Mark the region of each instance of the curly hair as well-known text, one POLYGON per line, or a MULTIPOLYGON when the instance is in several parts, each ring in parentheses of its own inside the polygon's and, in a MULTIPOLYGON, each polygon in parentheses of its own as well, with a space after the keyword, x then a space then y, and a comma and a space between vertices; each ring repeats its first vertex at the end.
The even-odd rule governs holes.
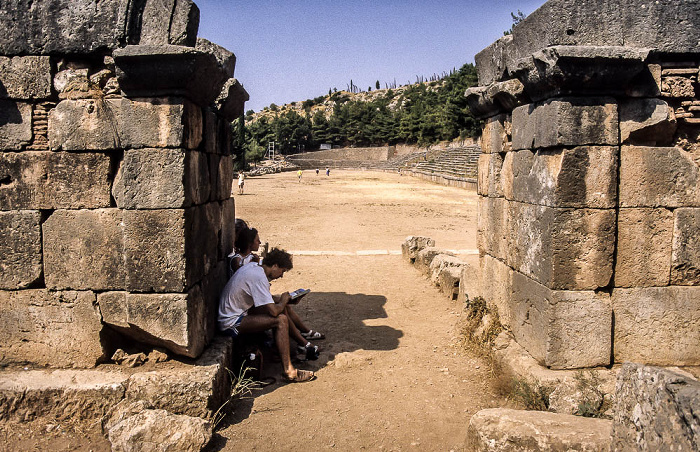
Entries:
POLYGON ((263 265, 271 267, 276 265, 280 268, 283 268, 289 270, 293 268, 292 258, 291 254, 288 253, 282 249, 276 248, 272 248, 264 258, 263 265))

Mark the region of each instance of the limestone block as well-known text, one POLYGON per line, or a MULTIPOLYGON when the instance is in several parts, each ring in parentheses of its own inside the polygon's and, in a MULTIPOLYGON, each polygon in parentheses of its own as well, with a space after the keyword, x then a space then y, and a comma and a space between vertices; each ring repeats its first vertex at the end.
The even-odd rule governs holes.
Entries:
POLYGON ((662 146, 670 144, 676 131, 677 125, 673 109, 665 102, 659 99, 649 98, 645 99, 633 99, 625 101, 620 104, 620 143, 627 144, 658 146, 662 146))
POLYGON ((205 152, 212 154, 219 153, 218 142, 219 120, 215 112, 204 108, 202 117, 203 119, 203 136, 202 145, 205 152))
POLYGON ((507 72, 507 56, 512 53, 512 35, 507 35, 500 38, 484 49, 475 55, 476 68, 480 85, 484 86, 503 79, 507 72))
POLYGON ((610 364, 612 313, 610 298, 607 294, 590 291, 573 291, 551 290, 518 272, 513 272, 512 293, 510 302, 512 318, 511 323, 512 332, 517 341, 541 364, 551 368, 564 369, 603 366, 610 364))
POLYGON ((214 331, 206 330, 206 307, 199 285, 197 285, 187 293, 143 294, 123 292, 106 292, 98 295, 98 303, 103 316, 103 322, 122 334, 134 340, 155 346, 163 347, 177 354, 189 357, 198 357, 206 344, 213 337, 214 331))
POLYGON ((229 156, 222 156, 210 154, 208 157, 210 166, 209 173, 211 177, 211 184, 212 190, 210 196, 212 200, 217 200, 221 201, 227 199, 231 196, 232 187, 234 175, 233 166, 233 159, 229 156))
POLYGON ((233 121, 243 115, 245 102, 249 100, 250 96, 238 80, 230 77, 224 84, 217 98, 214 103, 219 114, 227 121, 233 121))
POLYGON ((0 236, 4 238, 0 243, 0 289, 19 289, 28 287, 41 278, 42 269, 41 227, 40 223, 41 215, 39 211, 14 211, 0 212, 0 236))
POLYGON ((114 451, 122 451, 175 450, 185 452, 199 452, 210 442, 213 432, 213 426, 210 421, 196 417, 172 414, 167 411, 147 409, 127 417, 114 425, 108 430, 107 435, 114 451))
POLYGON ((440 273, 444 268, 455 267, 460 267, 463 265, 463 261, 452 254, 448 255, 444 254, 439 254, 434 257, 430 263, 429 267, 430 271, 431 281, 434 284, 438 285, 440 273))
POLYGON ((209 199, 211 193, 216 190, 216 186, 211 179, 209 162, 207 154, 195 151, 186 152, 186 171, 184 180, 186 200, 186 205, 196 205, 204 203, 209 199))
POLYGON ((229 76, 224 68, 220 67, 215 55, 190 47, 174 45, 132 45, 113 51, 116 68, 116 74, 122 91, 129 97, 145 97, 184 96, 201 107, 207 107, 216 99, 229 76))
POLYGON ((695 207, 700 206, 700 171, 691 154, 677 147, 646 147, 624 146, 621 148, 620 171, 620 207, 695 207))
POLYGON ((513 270, 501 261, 489 255, 484 255, 481 260, 482 284, 482 296, 486 300, 487 306, 491 311, 497 311, 501 324, 509 328, 512 326, 512 308, 513 270))
POLYGON ((430 276, 430 266, 432 261, 437 255, 442 254, 450 255, 454 256, 454 254, 442 249, 435 247, 429 246, 420 250, 416 256, 414 263, 416 267, 422 272, 430 276))
POLYGON ((662 94, 674 98, 692 98, 696 97, 695 83, 691 78, 685 77, 679 77, 669 76, 662 78, 662 94))
POLYGON ((218 123, 218 134, 217 138, 218 142, 217 145, 218 153, 225 155, 232 155, 233 132, 231 123, 224 121, 220 120, 218 123))
POLYGON ((412 263, 414 262, 419 252, 423 249, 427 247, 435 247, 435 241, 429 237, 415 236, 408 236, 401 245, 402 249, 402 255, 404 259, 412 263))
POLYGON ((75 422, 79 420, 88 420, 93 422, 123 399, 125 391, 125 382, 129 376, 116 371, 103 371, 88 369, 55 369, 45 370, 34 370, 4 371, 0 381, 0 420, 9 420, 19 422, 25 422, 37 419, 75 422))
POLYGON ((200 17, 198 6, 189 0, 150 0, 144 3, 141 19, 141 29, 138 43, 142 45, 147 44, 169 44, 194 47, 197 41, 197 35, 200 17))
MULTIPOLYGON (((466 302, 474 299, 478 297, 483 297, 484 287, 482 281, 482 259, 480 257, 479 266, 466 263, 461 267, 459 279, 459 284, 457 300, 461 302, 466 302)), ((491 283, 496 281, 488 281, 491 283)))
POLYGON ((185 209, 145 210, 124 210, 124 240, 126 255, 126 286, 128 291, 145 292, 183 292, 189 289, 205 275, 217 259, 219 239, 218 235, 221 225, 221 211, 218 203, 208 203, 204 205, 185 209))
POLYGON ((606 97, 597 98, 583 97, 570 97, 550 100, 540 103, 524 105, 514 109, 512 114, 513 128, 513 138, 512 145, 514 150, 552 147, 558 146, 605 145, 617 146, 618 142, 618 109, 615 99, 606 97))
POLYGON ((615 317, 614 342, 614 359, 616 363, 629 362, 637 362, 655 365, 700 365, 700 287, 671 286, 624 289, 614 289, 612 297, 613 309, 615 317))
POLYGON ((683 208, 674 210, 674 226, 671 265, 671 284, 676 285, 700 285, 700 209, 686 209, 683 208))
POLYGON ((117 148, 170 147, 183 147, 187 149, 196 149, 201 140, 202 130, 201 110, 182 98, 170 97, 132 100, 121 98, 62 100, 49 114, 48 136, 51 149, 83 151, 88 150, 108 150, 117 148))
POLYGON ((230 397, 230 377, 228 373, 232 356, 232 339, 217 336, 192 366, 185 369, 152 371, 133 375, 129 380, 126 395, 126 400, 143 401, 157 408, 166 410, 172 413, 207 418, 211 418, 218 408, 230 397))
POLYGON ((504 157, 503 162, 500 173, 500 182, 502 191, 505 198, 509 200, 513 200, 513 196, 514 170, 514 164, 515 152, 507 152, 504 157))
POLYGON ((95 293, 88 291, 51 291, 42 289, 14 291, 0 291, 0 362, 6 364, 14 362, 30 362, 40 366, 67 367, 93 367, 104 358, 100 342, 100 333, 102 329, 100 315, 95 306, 95 293))
POLYGON ((486 118, 501 113, 501 108, 494 98, 488 96, 488 86, 478 86, 476 87, 469 87, 465 92, 465 96, 471 112, 476 118, 486 118))
POLYGON ((221 203, 221 240, 219 248, 222 254, 219 258, 219 260, 225 259, 230 253, 234 251, 235 233, 235 203, 234 198, 229 198, 221 203))
POLYGON ((503 193, 501 180, 503 161, 501 154, 489 154, 483 153, 479 156, 478 165, 478 183, 477 190, 479 195, 495 197, 502 197, 503 193))
POLYGON ((24 56, 11 58, 5 57, 0 57, 0 98, 5 98, 23 100, 45 99, 51 96, 51 68, 49 56, 24 56))
POLYGON ((556 149, 534 152, 527 150, 512 152, 512 184, 511 199, 526 203, 556 207, 612 208, 616 206, 618 157, 616 148, 610 147, 584 146, 571 149, 556 149))
POLYGON ((511 217, 509 215, 508 206, 508 202, 502 198, 480 197, 478 198, 477 241, 479 250, 500 259, 505 260, 509 254, 509 249, 508 247, 511 217))
POLYGON ((467 445, 469 449, 478 452, 497 452, 544 451, 558 452, 581 451, 600 451, 607 450, 609 446, 612 421, 608 420, 537 411, 530 411, 501 408, 492 408, 479 411, 470 419, 467 435, 467 445))
POLYGON ((618 236, 617 255, 615 269, 615 287, 631 287, 664 286, 668 285, 671 268, 671 260, 674 223, 674 215, 670 210, 664 209, 636 208, 625 208, 619 209, 618 220, 618 236))
POLYGON ((614 209, 561 209, 515 202, 508 203, 509 229, 504 235, 509 241, 508 252, 502 257, 510 266, 552 289, 587 290, 608 286, 613 273, 613 257, 615 244, 616 218, 614 209))
POLYGON ((205 331, 212 336, 217 330, 217 325, 216 325, 218 314, 219 298, 229 278, 230 267, 228 259, 222 259, 216 263, 208 273, 203 278, 200 286, 205 307, 205 312, 204 316, 205 322, 205 331))
POLYGON ((225 48, 200 37, 197 37, 195 48, 200 51, 214 55, 218 64, 224 71, 227 77, 233 77, 235 72, 236 56, 230 51, 225 48))
POLYGON ((110 206, 109 157, 103 154, 88 153, 42 152, 26 151, 19 153, 0 153, 0 210, 27 209, 94 208, 106 207, 110 206))
POLYGON ((0 150, 19 151, 32 140, 32 129, 31 125, 32 117, 32 108, 31 104, 20 102, 16 102, 9 100, 0 99, 0 150))
POLYGON ((509 120, 508 116, 504 114, 491 117, 485 120, 480 141, 482 152, 490 154, 494 153, 498 153, 509 150, 507 147, 510 142, 507 127, 509 120))
POLYGON ((611 439, 612 437, 611 451, 646 451, 659 450, 692 451, 700 450, 700 423, 696 414, 700 411, 700 382, 684 373, 632 363, 623 364, 618 376, 611 439))

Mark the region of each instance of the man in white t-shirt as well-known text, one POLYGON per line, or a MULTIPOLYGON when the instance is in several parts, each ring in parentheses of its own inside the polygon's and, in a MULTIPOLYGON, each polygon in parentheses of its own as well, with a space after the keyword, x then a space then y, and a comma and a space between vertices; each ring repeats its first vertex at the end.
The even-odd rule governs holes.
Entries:
POLYGON ((298 335, 301 341, 305 340, 284 312, 287 305, 292 303, 288 291, 276 297, 271 294, 269 282, 282 277, 285 272, 293 268, 291 255, 280 249, 272 248, 261 265, 246 264, 236 271, 225 286, 219 301, 218 326, 223 333, 233 337, 243 333, 251 333, 274 329, 275 342, 284 368, 284 379, 291 382, 300 382, 309 381, 315 378, 314 372, 295 368, 291 362, 289 342, 289 334, 298 335))

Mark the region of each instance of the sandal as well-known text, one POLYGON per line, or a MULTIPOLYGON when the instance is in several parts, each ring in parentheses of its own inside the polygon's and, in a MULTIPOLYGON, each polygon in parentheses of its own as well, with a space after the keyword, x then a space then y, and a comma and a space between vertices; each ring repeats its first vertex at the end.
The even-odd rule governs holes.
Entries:
POLYGON ((316 360, 318 359, 320 354, 320 350, 318 346, 313 346, 313 345, 309 347, 302 346, 298 346, 297 349, 298 353, 304 353, 305 355, 306 360, 316 360))
POLYGON ((325 335, 317 331, 311 330, 309 330, 309 331, 305 333, 301 333, 301 334, 305 339, 310 340, 320 340, 325 339, 325 335))
POLYGON ((295 377, 290 377, 285 374, 284 373, 282 377, 284 381, 291 383, 306 382, 314 380, 316 377, 314 372, 312 371, 297 369, 297 373, 295 377))

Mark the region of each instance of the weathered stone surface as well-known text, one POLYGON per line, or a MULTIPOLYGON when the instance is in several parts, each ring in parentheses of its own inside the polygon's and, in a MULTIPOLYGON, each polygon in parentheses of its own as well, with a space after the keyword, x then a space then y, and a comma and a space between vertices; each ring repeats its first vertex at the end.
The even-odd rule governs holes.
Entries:
POLYGON ((20 102, 16 102, 9 100, 0 99, 0 149, 7 150, 20 150, 25 146, 31 142, 33 136, 31 127, 32 109, 31 104, 20 102))
POLYGON ((118 209, 97 209, 95 210, 56 210, 43 224, 44 267, 46 287, 50 289, 81 289, 104 290, 124 289, 125 284, 124 249, 122 211, 118 209))
POLYGON ((482 283, 482 270, 481 257, 478 266, 466 262, 461 268, 459 280, 459 288, 457 300, 461 302, 465 302, 473 299, 477 297, 483 297, 483 293, 484 289, 482 283))
POLYGON ((232 52, 225 48, 202 38, 197 38, 195 49, 213 55, 216 59, 219 66, 229 78, 233 77, 235 72, 236 57, 232 52))
POLYGON ((231 194, 234 174, 233 167, 233 159, 229 156, 222 156, 212 154, 208 155, 209 161, 209 173, 211 177, 211 182, 212 190, 209 199, 222 201, 230 198, 231 194))
POLYGON ((183 369, 162 370, 135 374, 129 379, 126 394, 127 401, 143 401, 155 408, 162 409, 178 414, 201 417, 210 419, 223 403, 227 401, 230 395, 231 377, 228 372, 232 353, 232 342, 230 338, 216 337, 211 344, 193 366, 183 369))
POLYGON ((414 262, 419 252, 423 249, 427 247, 435 247, 435 241, 429 237, 415 236, 408 236, 402 244, 402 255, 404 259, 410 262, 414 262))
POLYGON ((620 207, 695 207, 700 206, 700 171, 691 154, 677 147, 645 147, 623 146, 621 150, 620 177, 620 207))
POLYGON ((221 241, 219 249, 222 254, 219 256, 219 260, 223 260, 234 250, 235 234, 235 203, 234 198, 229 198, 221 203, 221 241))
POLYGON ((110 206, 109 157, 103 154, 88 153, 42 152, 26 151, 19 153, 0 153, 0 210, 24 209, 97 208, 110 206))
POLYGON ((700 21, 695 3, 679 0, 671 0, 663 4, 650 4, 635 0, 622 4, 613 0, 550 0, 513 28, 513 34, 500 39, 477 54, 475 60, 481 86, 503 78, 503 74, 514 71, 518 61, 542 49, 553 46, 623 46, 633 48, 655 49, 659 52, 682 53, 697 53, 700 36, 697 25, 700 21))
POLYGON ((61 421, 92 420, 98 419, 109 409, 116 404, 124 397, 127 375, 113 371, 108 372, 93 370, 56 370, 5 371, 0 379, 0 420, 29 421, 36 418, 53 419, 61 421))
POLYGON ((430 263, 429 267, 431 280, 432 283, 438 285, 440 273, 443 269, 451 267, 460 267, 463 265, 463 261, 452 254, 439 254, 434 257, 430 263))
POLYGON ((141 15, 141 29, 138 43, 142 45, 148 44, 155 45, 169 44, 194 47, 196 43, 200 16, 198 7, 191 0, 148 0, 143 7, 143 11, 141 15))
POLYGON ((211 179, 210 166, 207 154, 195 151, 186 152, 186 171, 184 180, 186 191, 186 205, 193 205, 201 204, 209 200, 211 192, 217 190, 216 181, 211 179))
POLYGON ((519 202, 556 207, 612 208, 616 206, 618 157, 616 148, 608 147, 585 146, 571 149, 556 149, 535 152, 528 150, 514 152, 512 163, 512 199, 519 202))
POLYGON ((25 56, 12 58, 4 57, 0 57, 0 98, 5 98, 23 100, 45 99, 51 96, 51 68, 49 56, 25 56))
POLYGON ((148 148, 144 149, 130 150, 125 151, 123 160, 115 177, 112 193, 119 208, 134 209, 180 208, 185 206, 186 178, 186 152, 182 149, 161 149, 148 148))
POLYGON ((196 417, 171 414, 164 410, 146 410, 128 417, 115 424, 108 432, 108 437, 114 452, 128 452, 167 451, 200 452, 209 442, 213 433, 213 426, 209 421, 196 417))
POLYGON ((693 79, 685 77, 666 76, 662 78, 662 94, 667 97, 676 98, 692 98, 696 97, 695 83, 693 79))
POLYGON ((495 197, 502 197, 503 193, 501 179, 501 175, 503 164, 503 157, 498 153, 491 154, 483 153, 479 156, 478 165, 478 181, 477 190, 479 195, 495 197))
POLYGON ((487 306, 491 311, 497 311, 501 324, 510 328, 512 324, 512 296, 513 270, 501 261, 489 255, 484 255, 481 260, 482 282, 482 296, 486 300, 487 306))
POLYGON ((166 46, 154 45, 137 45, 115 50, 113 54, 116 66, 116 73, 121 89, 130 97, 185 96, 201 107, 206 107, 216 99, 229 76, 224 68, 220 67, 215 55, 197 50, 191 47, 170 45, 166 46))
POLYGON ((602 366, 610 364, 612 309, 609 295, 590 291, 551 290, 518 272, 513 272, 512 294, 510 303, 512 316, 511 326, 513 334, 517 340, 534 358, 547 367, 561 369, 602 366))
POLYGON ((121 333, 135 340, 152 345, 164 347, 175 353, 190 357, 198 357, 214 332, 206 330, 206 308, 199 285, 185 294, 142 294, 122 292, 106 292, 98 295, 98 303, 103 316, 103 321, 121 333))
POLYGON ((655 146, 664 146, 670 144, 676 131, 677 125, 673 109, 663 100, 650 98, 652 99, 635 99, 622 102, 619 109, 620 119, 620 141, 624 144, 655 146))
POLYGON ((510 224, 511 218, 508 214, 508 202, 502 198, 479 197, 478 202, 477 235, 477 244, 480 251, 491 255, 505 261, 510 252, 508 246, 509 240, 510 224))
POLYGON ((99 313, 95 307, 95 293, 88 291, 50 291, 42 289, 0 292, 0 363, 31 362, 40 365, 59 367, 91 367, 104 358, 100 342, 100 333, 102 329, 99 313))
POLYGON ((454 256, 454 254, 445 250, 435 247, 426 247, 421 249, 416 256, 414 263, 416 267, 422 272, 428 276, 432 275, 431 274, 430 267, 432 260, 438 255, 443 254, 454 256))
POLYGON ((670 210, 664 209, 636 208, 622 208, 618 214, 617 255, 615 269, 615 287, 632 287, 665 286, 669 283, 674 225, 674 215, 670 210))
MULTIPOLYGON (((641 83, 640 74, 648 71, 644 62, 650 53, 650 49, 642 49, 619 46, 590 46, 559 45, 544 48, 521 60, 516 62, 515 74, 523 84, 525 93, 534 101, 567 95, 584 95, 588 96, 603 95, 624 95, 633 78, 641 83)), ((649 76, 644 81, 649 85, 654 86, 653 78, 649 76)))
POLYGON ((520 106, 513 110, 512 114, 513 128, 513 138, 512 145, 514 150, 542 148, 557 146, 608 145, 618 145, 618 119, 617 104, 615 99, 607 97, 595 98, 584 98, 571 97, 569 98, 560 98, 539 103, 520 106))
POLYGON ((228 121, 232 121, 242 116, 244 112, 244 108, 245 102, 249 100, 249 95, 238 80, 230 77, 223 85, 220 93, 214 103, 220 115, 228 121))
POLYGON ((671 265, 671 284, 676 285, 700 285, 700 209, 686 209, 683 208, 674 210, 674 226, 671 265))
POLYGON ((43 270, 42 263, 41 232, 41 215, 39 211, 11 211, 9 212, 0 212, 0 235, 3 239, 0 243, 0 289, 19 289, 28 287, 37 281, 41 276, 43 270))
POLYGON ((533 278, 551 289, 584 290, 608 286, 613 272, 613 257, 615 244, 616 218, 614 209, 560 209, 515 202, 508 202, 509 230, 504 234, 510 245, 507 254, 502 257, 511 267, 533 278))
POLYGON ((700 422, 697 415, 700 410, 700 382, 689 376, 666 369, 629 363, 623 365, 617 380, 617 395, 614 410, 611 451, 651 451, 670 450, 687 452, 700 450, 700 422))
POLYGON ((594 370, 587 371, 576 371, 579 373, 573 378, 566 378, 556 386, 549 397, 549 410, 556 413, 574 415, 581 415, 581 409, 582 405, 588 407, 592 410, 601 410, 605 401, 604 390, 600 387, 593 384, 597 382, 598 377, 594 370), (582 384, 581 381, 587 381, 588 384, 582 384))
POLYGON ((510 121, 508 116, 504 114, 494 116, 485 120, 480 139, 480 146, 483 153, 498 153, 510 150, 509 147, 510 141, 509 137, 510 121))
POLYGON ((467 446, 473 451, 496 452, 544 451, 553 452, 588 451, 592 452, 606 450, 609 446, 612 421, 602 419, 586 418, 570 415, 536 411, 529 411, 500 408, 492 408, 479 411, 470 420, 467 436, 467 446))
POLYGON ((493 98, 488 96, 487 89, 489 87, 483 86, 479 86, 477 87, 470 87, 465 92, 465 96, 470 109, 473 115, 474 115, 478 118, 484 118, 496 115, 501 113, 501 107, 493 98))
POLYGON ((614 340, 614 359, 616 363, 629 362, 638 362, 655 365, 700 365, 700 287, 686 287, 672 286, 623 289, 614 289, 612 296, 613 309, 615 317, 614 340))
POLYGON ((106 150, 122 148, 163 147, 183 147, 187 149, 196 149, 201 140, 202 130, 201 110, 182 98, 131 99, 122 98, 65 100, 61 102, 50 112, 48 135, 51 148, 55 150, 106 150))
POLYGON ((442 268, 439 272, 437 284, 441 291, 451 299, 456 300, 459 293, 459 286, 462 269, 460 265, 459 267, 448 267, 442 268))
POLYGON ((204 151, 211 154, 220 153, 218 140, 219 128, 219 119, 215 112, 208 109, 203 109, 202 119, 203 117, 203 139, 201 144, 204 151))

